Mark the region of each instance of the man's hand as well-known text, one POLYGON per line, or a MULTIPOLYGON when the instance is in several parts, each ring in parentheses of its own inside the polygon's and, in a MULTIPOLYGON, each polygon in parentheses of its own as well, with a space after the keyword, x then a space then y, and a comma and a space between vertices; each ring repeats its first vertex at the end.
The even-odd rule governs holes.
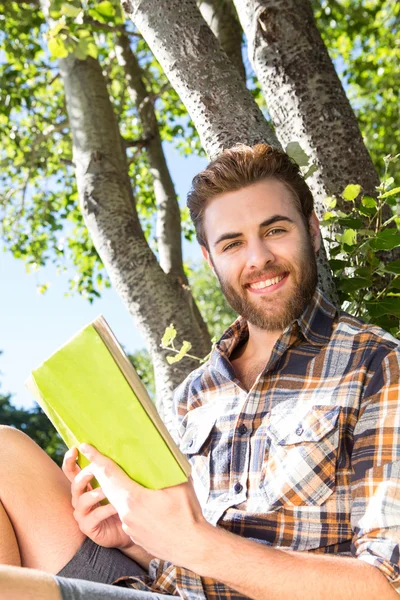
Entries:
POLYGON ((112 504, 104 505, 99 504, 106 496, 101 488, 92 489, 90 482, 94 476, 88 467, 81 470, 76 462, 78 453, 76 448, 72 448, 65 455, 62 468, 64 473, 71 483, 72 505, 74 509, 74 517, 81 531, 88 537, 100 546, 117 548, 121 550, 127 550, 134 545, 131 539, 124 531, 116 509, 112 504))
POLYGON ((85 444, 80 447, 80 451, 92 462, 86 469, 96 477, 108 499, 118 512, 123 530, 135 544, 142 546, 150 554, 169 561, 176 565, 185 566, 190 563, 190 558, 194 552, 201 551, 204 537, 210 529, 214 529, 204 518, 191 481, 172 487, 159 490, 150 490, 131 480, 119 466, 92 447, 85 444))

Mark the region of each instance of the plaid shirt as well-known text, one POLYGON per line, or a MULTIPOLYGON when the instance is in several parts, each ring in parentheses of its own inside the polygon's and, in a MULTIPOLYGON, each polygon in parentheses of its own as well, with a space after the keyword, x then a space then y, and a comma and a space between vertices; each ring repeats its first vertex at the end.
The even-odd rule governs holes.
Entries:
MULTIPOLYGON (((367 324, 343 311, 339 313, 317 288, 312 300, 301 316, 289 325, 277 340, 268 363, 248 392, 236 378, 228 357, 236 346, 248 337, 247 322, 239 317, 217 344, 208 362, 193 372, 177 389, 174 402, 177 425, 175 437, 191 463, 195 489, 207 520, 236 534, 276 548, 355 557, 379 568, 400 594, 400 388, 399 384, 400 342, 381 328, 367 324)), ((176 595, 186 599, 241 599, 245 597, 222 584, 161 560, 152 560, 148 580, 127 580, 130 587, 176 595)))

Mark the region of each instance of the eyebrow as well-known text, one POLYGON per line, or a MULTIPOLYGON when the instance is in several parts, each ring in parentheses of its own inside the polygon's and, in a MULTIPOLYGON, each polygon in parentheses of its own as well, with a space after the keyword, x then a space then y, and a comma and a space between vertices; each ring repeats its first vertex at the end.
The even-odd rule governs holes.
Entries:
MULTIPOLYGON (((259 227, 261 228, 266 227, 277 222, 286 221, 290 223, 295 223, 293 220, 286 216, 282 215, 274 215, 274 216, 262 222, 259 227)), ((234 239, 243 235, 241 232, 228 232, 223 234, 215 241, 214 246, 215 247, 223 241, 228 240, 234 239)))

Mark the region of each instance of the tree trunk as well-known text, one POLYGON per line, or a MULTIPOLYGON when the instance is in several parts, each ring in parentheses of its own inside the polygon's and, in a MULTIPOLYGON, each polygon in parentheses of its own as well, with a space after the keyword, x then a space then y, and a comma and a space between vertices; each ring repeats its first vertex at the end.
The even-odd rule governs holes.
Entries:
POLYGON ((262 88, 277 135, 284 148, 289 142, 297 141, 318 168, 308 181, 321 215, 323 210, 323 200, 328 196, 337 195, 340 204, 340 195, 348 183, 360 184, 367 193, 375 195, 379 179, 364 143, 355 116, 315 23, 309 0, 233 0, 248 40, 249 57, 262 88))
POLYGON ((150 47, 172 85, 180 96, 194 122, 205 150, 210 158, 216 157, 223 149, 240 142, 252 144, 262 142, 279 145, 276 136, 268 125, 261 111, 248 91, 236 68, 228 61, 217 40, 205 22, 194 0, 132 0, 123 2, 123 6, 150 47))
POLYGON ((236 67, 243 80, 246 81, 246 73, 242 56, 242 38, 243 32, 231 0, 197 0, 197 4, 204 19, 216 37, 219 41, 221 46, 234 66, 236 67))
MULTIPOLYGON (((154 364, 157 396, 157 406, 165 423, 169 422, 173 389, 198 365, 197 361, 186 359, 172 365, 166 362, 167 352, 160 349, 160 342, 166 327, 172 322, 177 328, 179 341, 187 340, 192 343, 194 356, 203 357, 210 351, 211 342, 204 323, 200 325, 197 316, 197 308, 187 288, 175 277, 164 273, 147 243, 140 225, 129 178, 125 150, 101 68, 98 62, 91 57, 80 61, 71 55, 59 60, 60 72, 64 84, 67 109, 73 141, 73 153, 81 210, 92 239, 114 287, 145 337, 154 364)), ((47 2, 43 2, 45 15, 47 2)))
MULTIPOLYGON (((360 184, 364 192, 376 197, 379 178, 363 140, 356 118, 316 25, 309 0, 233 0, 239 17, 248 40, 249 56, 263 91, 277 135, 283 146, 296 140, 317 167, 315 173, 307 180, 316 202, 316 213, 321 219, 326 209, 322 201, 329 196, 337 196, 337 208, 349 213, 350 204, 340 198, 343 191, 349 183, 360 184)), ((384 262, 400 258, 399 248, 388 252, 377 252, 377 257, 384 262)), ((382 277, 373 290, 377 292, 387 286, 389 275, 382 277)), ((384 221, 393 216, 390 207, 385 205, 383 212, 384 221)), ((335 233, 343 233, 342 227, 335 227, 335 233)), ((394 221, 388 226, 396 227, 394 221)))
MULTIPOLYGON (((200 14, 194 0, 166 0, 162 3, 158 0, 131 0, 123 3, 123 7, 145 39, 191 116, 199 134, 204 148, 211 160, 225 149, 237 143, 245 143, 251 145, 262 142, 281 147, 275 135, 267 123, 261 111, 247 89, 236 68, 228 61, 218 42, 200 14)), ((337 306, 338 298, 327 261, 325 249, 322 244, 318 257, 318 286, 337 306)))
POLYGON ((128 34, 120 33, 117 38, 116 51, 119 64, 125 69, 129 94, 132 102, 137 108, 148 158, 150 170, 152 176, 157 209, 157 219, 156 232, 160 265, 164 271, 188 283, 183 269, 181 235, 181 215, 175 190, 165 158, 152 99, 146 89, 141 68, 136 57, 131 48, 128 34))

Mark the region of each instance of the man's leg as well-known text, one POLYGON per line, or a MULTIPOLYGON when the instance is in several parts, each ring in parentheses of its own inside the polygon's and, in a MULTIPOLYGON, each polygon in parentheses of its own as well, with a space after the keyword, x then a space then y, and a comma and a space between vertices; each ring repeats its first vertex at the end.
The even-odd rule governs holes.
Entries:
POLYGON ((149 600, 167 600, 177 598, 173 596, 169 596, 138 591, 85 581, 57 578, 60 587, 56 584, 56 579, 49 574, 34 570, 0 565, 0 580, 1 600, 94 600, 149 600))
POLYGON ((17 564, 51 573, 59 572, 75 554, 83 542, 85 537, 80 531, 74 518, 70 497, 70 483, 54 462, 27 436, 21 432, 10 427, 0 426, 0 500, 2 507, 0 511, 0 562, 17 564), (16 554, 15 539, 18 545, 20 564, 16 554), (15 536, 10 528, 10 523, 15 536))
POLYGON ((21 566, 21 561, 17 542, 14 531, 2 504, 0 503, 0 530, 1 534, 0 541, 0 564, 4 564, 16 566, 21 566))
POLYGON ((62 600, 61 593, 57 584, 53 577, 49 574, 29 569, 23 569, 15 567, 5 566, 0 565, 0 580, 1 600, 62 600))

